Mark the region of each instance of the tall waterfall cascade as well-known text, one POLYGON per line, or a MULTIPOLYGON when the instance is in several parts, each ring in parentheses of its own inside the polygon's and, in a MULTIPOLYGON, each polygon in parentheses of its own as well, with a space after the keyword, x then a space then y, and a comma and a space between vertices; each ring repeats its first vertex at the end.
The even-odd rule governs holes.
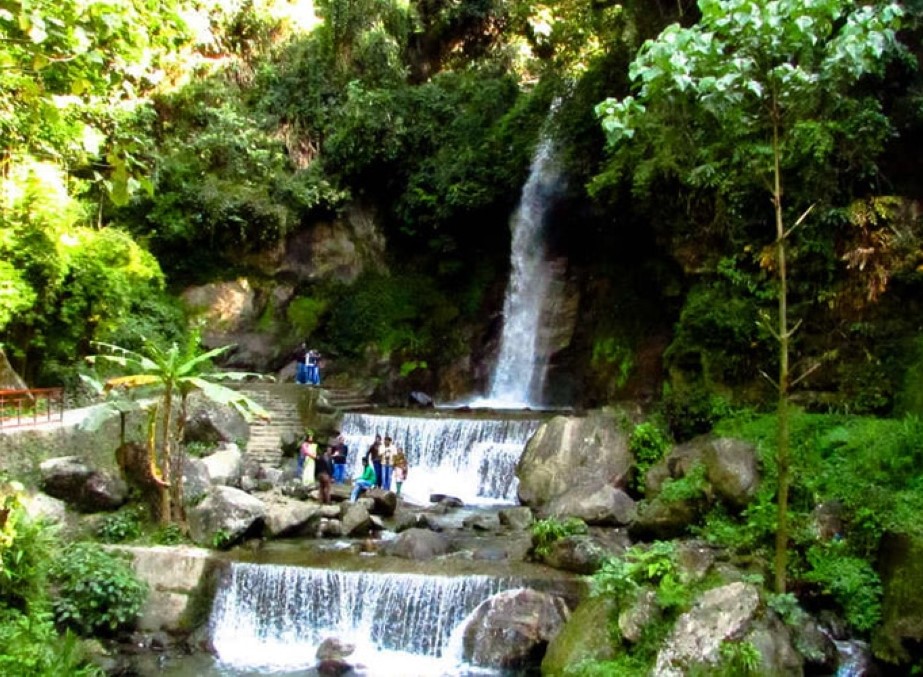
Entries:
POLYGON ((378 677, 458 675, 461 663, 461 635, 467 616, 483 601, 497 592, 518 587, 516 579, 481 576, 448 577, 407 574, 351 572, 286 566, 232 563, 214 603, 210 625, 211 639, 220 661, 233 667, 268 672, 303 670, 313 665, 318 645, 329 636, 356 646, 356 650, 349 662, 367 666, 361 673, 378 677))
POLYGON ((546 259, 544 228, 547 212, 560 186, 561 178, 555 160, 553 143, 545 136, 537 147, 531 164, 530 173, 521 193, 520 203, 512 218, 511 272, 504 303, 503 316, 504 320, 498 359, 493 372, 489 392, 485 400, 477 401, 477 405, 498 408, 518 408, 533 407, 541 404, 548 359, 549 347, 542 345, 541 321, 547 311, 546 306, 549 288, 557 271, 546 259))
POLYGON ((515 469, 527 442, 541 422, 538 418, 493 419, 440 416, 436 417, 400 416, 348 413, 342 421, 341 429, 349 449, 349 461, 354 478, 361 474, 361 460, 376 435, 389 436, 405 451, 410 468, 402 493, 410 499, 425 502, 432 493, 450 494, 473 504, 515 503, 517 484, 515 469))

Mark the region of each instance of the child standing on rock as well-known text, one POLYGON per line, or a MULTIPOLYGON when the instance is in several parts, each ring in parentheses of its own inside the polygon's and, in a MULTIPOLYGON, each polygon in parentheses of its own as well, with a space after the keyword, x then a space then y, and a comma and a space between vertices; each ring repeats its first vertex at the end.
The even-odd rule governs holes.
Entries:
POLYGON ((397 496, 401 495, 402 486, 407 477, 409 467, 406 457, 402 448, 398 447, 394 453, 393 458, 393 476, 395 483, 397 496))

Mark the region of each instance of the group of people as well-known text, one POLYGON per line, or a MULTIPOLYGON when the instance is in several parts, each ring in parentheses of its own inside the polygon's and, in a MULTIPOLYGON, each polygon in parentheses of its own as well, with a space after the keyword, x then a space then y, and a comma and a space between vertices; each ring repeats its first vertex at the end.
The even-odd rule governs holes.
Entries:
POLYGON ((295 381, 299 384, 320 385, 320 353, 313 349, 308 349, 306 343, 302 342, 295 351, 294 356, 296 364, 296 370, 295 381))
POLYGON ((395 485, 395 493, 400 497, 403 484, 407 479, 409 468, 409 464, 402 448, 398 447, 390 436, 385 436, 383 441, 381 435, 377 435, 362 460, 363 466, 363 475, 353 483, 351 500, 356 501, 360 493, 372 487, 376 487, 391 491, 392 480, 395 485))
POLYGON ((321 502, 328 505, 331 501, 331 486, 334 482, 340 484, 345 483, 346 477, 346 467, 348 456, 348 447, 340 434, 326 446, 322 452, 314 438, 313 433, 309 431, 300 446, 297 461, 298 475, 302 478, 303 484, 309 484, 312 480, 318 482, 321 502))
MULTIPOLYGON (((331 487, 333 483, 345 484, 349 449, 342 435, 337 432, 337 437, 329 442, 322 450, 309 430, 299 448, 297 459, 297 471, 304 484, 318 482, 321 503, 328 505, 331 501, 331 487)), ((402 448, 398 447, 390 436, 376 435, 374 441, 362 459, 363 473, 353 484, 351 499, 354 503, 363 491, 376 487, 390 491, 393 481, 396 495, 401 496, 402 487, 408 476, 409 464, 402 448)))

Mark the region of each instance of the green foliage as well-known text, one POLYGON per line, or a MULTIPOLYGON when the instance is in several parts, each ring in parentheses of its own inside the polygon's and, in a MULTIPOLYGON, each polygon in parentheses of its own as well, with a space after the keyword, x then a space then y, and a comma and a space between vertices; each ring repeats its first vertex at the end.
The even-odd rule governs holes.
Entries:
POLYGON ((663 416, 674 439, 678 442, 684 442, 698 435, 709 432, 716 423, 732 413, 732 407, 726 399, 703 386, 696 386, 685 388, 671 388, 665 385, 660 407, 663 416))
POLYGON ((296 336, 309 337, 316 331, 324 314, 328 307, 328 301, 311 297, 299 297, 292 300, 286 309, 286 317, 293 332, 296 336))
POLYGON ((107 543, 120 543, 138 538, 141 534, 141 521, 136 509, 125 509, 116 513, 110 514, 103 518, 98 527, 96 535, 100 541, 107 543))
POLYGON ((56 622, 84 635, 107 634, 132 626, 147 595, 147 586, 138 580, 130 566, 122 556, 90 543, 75 543, 67 546, 51 565, 50 580, 55 590, 53 605, 56 622))
POLYGON ((657 498, 669 503, 694 501, 704 498, 708 485, 705 466, 701 463, 695 463, 683 477, 669 479, 664 483, 657 498))
POLYGON ((717 671, 709 670, 708 674, 715 674, 725 677, 755 677, 761 674, 762 658, 761 653, 752 642, 730 641, 726 640, 721 643, 719 650, 720 661, 717 671))
POLYGON ((668 541, 656 541, 649 545, 632 546, 624 555, 607 559, 600 568, 591 578, 592 595, 603 595, 612 597, 621 605, 631 600, 644 585, 653 585, 656 589, 658 605, 664 610, 675 611, 684 607, 690 602, 691 591, 679 581, 675 544, 668 541))
POLYGON ((209 442, 191 441, 193 442, 186 442, 185 445, 186 452, 190 457, 200 458, 210 455, 218 447, 217 443, 209 442))
POLYGON ((152 534, 151 539, 154 544, 161 545, 179 545, 185 543, 187 540, 183 533, 182 528, 176 524, 169 524, 160 527, 152 534))
POLYGON ((530 528, 534 553, 540 558, 548 555, 554 542, 568 536, 587 533, 587 525, 581 519, 572 517, 562 522, 554 517, 535 521, 530 528))
POLYGON ((28 614, 0 605, 0 673, 7 675, 27 675, 37 677, 54 677, 61 675, 80 677, 101 677, 104 673, 100 668, 89 664, 75 635, 67 631, 62 637, 56 631, 52 615, 47 612, 35 612, 28 614))
POLYGON ((847 621, 854 630, 863 633, 871 631, 881 621, 881 606, 882 586, 878 574, 869 562, 849 554, 845 543, 834 541, 829 543, 815 546, 808 549, 807 558, 810 568, 803 577, 807 582, 817 584, 823 594, 828 595, 840 606, 847 621))
POLYGON ((634 366, 634 354, 631 348, 615 337, 597 338, 594 343, 591 358, 591 364, 596 370, 614 368, 615 374, 614 385, 616 390, 625 386, 634 366))
POLYGON ((568 668, 565 673, 566 677, 610 677, 616 675, 620 677, 647 677, 651 672, 654 662, 647 657, 626 653, 608 661, 600 661, 584 660, 568 668))
POLYGON ((231 536, 227 531, 220 529, 213 533, 211 541, 212 547, 215 549, 226 549, 234 542, 231 536))
POLYGON ((671 442, 658 425, 649 421, 638 424, 634 427, 629 436, 628 447, 635 460, 636 475, 633 479, 633 484, 637 490, 644 492, 644 479, 646 472, 666 455, 671 446, 671 442))

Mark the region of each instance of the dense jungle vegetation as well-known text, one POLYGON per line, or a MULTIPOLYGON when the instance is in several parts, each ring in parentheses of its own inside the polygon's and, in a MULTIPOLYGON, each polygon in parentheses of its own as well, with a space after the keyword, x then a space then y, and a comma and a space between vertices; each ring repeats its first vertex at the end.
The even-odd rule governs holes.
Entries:
MULTIPOLYGON (((779 0, 773 17, 740 0, 522 2, 518 0, 220 0, 0 0, 0 182, 0 346, 30 385, 76 385, 82 359, 101 341, 133 349, 185 341, 190 324, 179 294, 186 286, 247 276, 270 289, 283 282, 294 287, 294 298, 259 319, 294 345, 302 336, 361 375, 380 357, 393 366, 389 376, 436 391, 452 365, 488 358, 509 264, 509 220, 540 134, 553 138, 567 183, 550 219, 550 255, 565 257, 580 298, 574 339, 553 358, 555 368, 570 375, 571 404, 592 406, 631 397, 653 402, 653 449, 716 429, 761 442, 772 479, 758 503, 741 516, 710 514, 703 520, 702 537, 729 547, 758 552, 781 532, 796 548, 775 586, 784 592, 786 570, 807 595, 834 597, 856 632, 868 634, 878 625, 876 556, 885 533, 917 533, 923 497, 918 464, 923 410, 923 225, 920 218, 923 91, 919 67, 921 3, 779 0), (265 260, 301 233, 356 209, 372 214, 386 243, 382 260, 355 279, 272 280, 265 260), (845 506, 849 527, 844 543, 819 547, 806 535, 805 518, 817 503, 835 499, 845 506), (791 531, 774 508, 792 466, 798 471, 791 488, 791 531)), ((54 631, 49 598, 15 591, 16 581, 46 577, 3 557, 0 613, 15 619, 24 646, 41 645, 54 631)), ((55 654, 36 656, 51 671, 55 654)))

